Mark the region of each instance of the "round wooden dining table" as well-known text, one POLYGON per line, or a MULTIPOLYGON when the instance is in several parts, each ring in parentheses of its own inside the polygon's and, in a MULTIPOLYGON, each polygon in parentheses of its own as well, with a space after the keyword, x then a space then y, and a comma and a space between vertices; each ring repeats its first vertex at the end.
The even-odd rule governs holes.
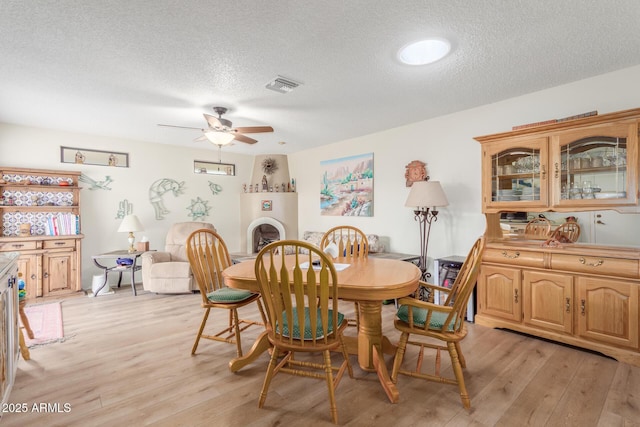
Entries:
MULTIPOLYGON (((348 267, 338 270, 338 295, 340 299, 358 302, 360 313, 357 340, 353 337, 345 336, 349 354, 357 354, 359 366, 364 370, 376 372, 384 390, 392 403, 396 403, 400 395, 391 380, 382 354, 395 354, 395 346, 382 333, 382 302, 386 300, 400 298, 414 293, 417 289, 421 272, 414 264, 405 261, 368 257, 370 258, 344 260, 338 257, 334 262, 336 265, 349 263, 348 267)), ((229 267, 222 272, 225 283, 229 287, 259 292, 259 287, 254 272, 255 260, 248 260, 229 267)), ((267 332, 263 332, 258 338, 248 354, 232 360, 229 364, 231 371, 235 372, 253 361, 261 354, 270 348, 267 332)), ((285 255, 285 262, 291 261, 292 266, 295 255, 285 255)))

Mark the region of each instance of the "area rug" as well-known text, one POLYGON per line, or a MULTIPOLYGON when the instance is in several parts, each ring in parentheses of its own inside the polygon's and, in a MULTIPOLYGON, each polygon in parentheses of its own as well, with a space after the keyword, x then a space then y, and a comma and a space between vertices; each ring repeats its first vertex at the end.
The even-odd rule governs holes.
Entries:
POLYGON ((58 302, 53 303, 48 303, 32 305, 25 305, 24 310, 29 322, 29 324, 34 334, 34 339, 30 339, 27 335, 26 330, 23 330, 25 341, 28 347, 31 348, 57 342, 64 341, 64 335, 61 304, 58 302))

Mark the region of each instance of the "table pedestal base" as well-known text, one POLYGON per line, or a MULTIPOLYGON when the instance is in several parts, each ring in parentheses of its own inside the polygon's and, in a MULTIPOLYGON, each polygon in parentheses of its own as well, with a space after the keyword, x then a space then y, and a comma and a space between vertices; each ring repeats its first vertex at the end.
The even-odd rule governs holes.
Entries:
POLYGON ((375 371, 385 392, 392 403, 397 403, 399 399, 399 393, 394 383, 392 382, 384 360, 384 354, 389 354, 394 355, 396 350, 396 346, 392 344, 388 338, 382 335, 382 301, 360 301, 358 305, 360 309, 360 327, 358 333, 358 361, 361 368, 366 371, 375 371))
POLYGON ((232 372, 236 372, 249 364, 254 362, 260 355, 271 348, 271 344, 268 339, 267 332, 265 331, 258 337, 250 350, 247 354, 237 358, 233 359, 229 362, 229 367, 232 372))

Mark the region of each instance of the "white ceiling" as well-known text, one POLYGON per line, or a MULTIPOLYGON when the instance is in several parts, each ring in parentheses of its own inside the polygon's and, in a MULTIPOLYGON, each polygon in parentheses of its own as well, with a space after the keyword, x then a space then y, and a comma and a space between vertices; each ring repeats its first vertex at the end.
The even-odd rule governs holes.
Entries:
POLYGON ((251 135, 260 141, 252 147, 239 142, 224 150, 247 154, 290 153, 482 105, 639 64, 640 60, 640 0, 538 0, 534 1, 446 0, 260 0, 88 0, 1 0, 0 5, 0 122, 193 147, 200 131, 157 127, 161 123, 204 128, 202 113, 211 113, 216 104, 230 109, 226 117, 236 126, 272 125, 276 132, 251 135), (414 68, 397 62, 395 55, 402 45, 430 36, 446 37, 453 43, 452 53, 441 62, 414 68), (278 74, 303 83, 290 94, 280 94, 264 88, 278 74))

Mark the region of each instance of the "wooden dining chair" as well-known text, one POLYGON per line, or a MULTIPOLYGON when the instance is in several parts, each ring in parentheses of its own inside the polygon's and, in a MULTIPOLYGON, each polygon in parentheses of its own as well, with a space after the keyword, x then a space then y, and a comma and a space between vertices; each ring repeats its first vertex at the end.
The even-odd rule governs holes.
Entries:
POLYGON ((282 373, 325 380, 328 389, 331 418, 334 423, 338 422, 335 390, 346 369, 351 377, 354 377, 342 334, 347 324, 343 316, 338 310, 338 287, 337 274, 332 260, 317 247, 309 243, 293 240, 282 240, 268 244, 259 252, 255 262, 255 273, 266 308, 268 338, 273 347, 270 361, 259 398, 259 407, 263 408, 272 379, 276 374, 282 373), (298 360, 294 357, 297 352, 314 353, 322 353, 322 363, 312 359, 298 360), (331 352, 337 350, 342 352, 344 360, 338 367, 332 365, 331 352), (284 257, 279 254, 293 254, 295 260, 292 266, 286 266, 284 257), (309 253, 302 254, 300 249, 306 249, 309 253), (311 265, 317 260, 317 266, 311 265))
MULTIPOLYGON (((333 243, 337 246, 339 257, 345 258, 347 263, 354 258, 367 258, 369 253, 369 245, 368 240, 364 232, 353 226, 343 225, 334 227, 327 231, 323 236, 320 242, 320 248, 324 250, 329 244, 333 243)), ((348 318, 349 325, 359 327, 359 306, 357 302, 354 302, 355 319, 348 318)))
POLYGON ((551 222, 547 218, 537 217, 528 222, 525 228, 524 235, 525 233, 525 238, 532 239, 547 239, 551 231, 551 222))
POLYGON ((462 368, 467 367, 460 345, 467 333, 464 320, 469 298, 476 283, 482 254, 484 249, 484 239, 480 238, 475 243, 468 254, 454 283, 450 289, 426 283, 420 283, 433 291, 437 290, 448 295, 443 306, 408 297, 399 300, 400 307, 396 315, 395 326, 401 333, 394 361, 391 378, 396 383, 399 374, 447 384, 457 384, 464 408, 470 409, 470 399, 466 389, 462 368), (403 369, 402 364, 408 344, 417 346, 419 350, 416 367, 412 370, 403 369), (425 348, 435 349, 435 367, 433 373, 424 372, 422 366, 425 348), (449 351, 454 378, 441 375, 441 350, 449 351), (428 341, 423 339, 413 340, 408 339, 412 335, 432 339, 428 341))
POLYGON ((574 221, 567 221, 556 228, 551 234, 551 238, 556 240, 562 243, 572 243, 577 241, 580 235, 581 230, 579 224, 574 221))
POLYGON ((201 304, 205 311, 191 354, 195 354, 201 338, 217 341, 236 344, 238 357, 242 356, 241 332, 253 325, 265 326, 266 320, 259 294, 244 290, 233 289, 225 286, 223 282, 222 271, 231 265, 231 260, 225 243, 221 236, 211 229, 199 229, 189 235, 186 242, 186 251, 190 266, 202 298, 201 304), (205 334, 204 331, 211 309, 224 309, 229 311, 229 326, 215 334, 205 334), (239 318, 238 309, 255 302, 257 304, 263 323, 239 318))
POLYGON ((338 248, 339 257, 345 258, 348 261, 353 258, 367 258, 369 251, 369 245, 368 240, 363 231, 353 226, 344 225, 331 228, 325 232, 320 242, 320 248, 325 249, 331 243, 335 243, 338 248))

